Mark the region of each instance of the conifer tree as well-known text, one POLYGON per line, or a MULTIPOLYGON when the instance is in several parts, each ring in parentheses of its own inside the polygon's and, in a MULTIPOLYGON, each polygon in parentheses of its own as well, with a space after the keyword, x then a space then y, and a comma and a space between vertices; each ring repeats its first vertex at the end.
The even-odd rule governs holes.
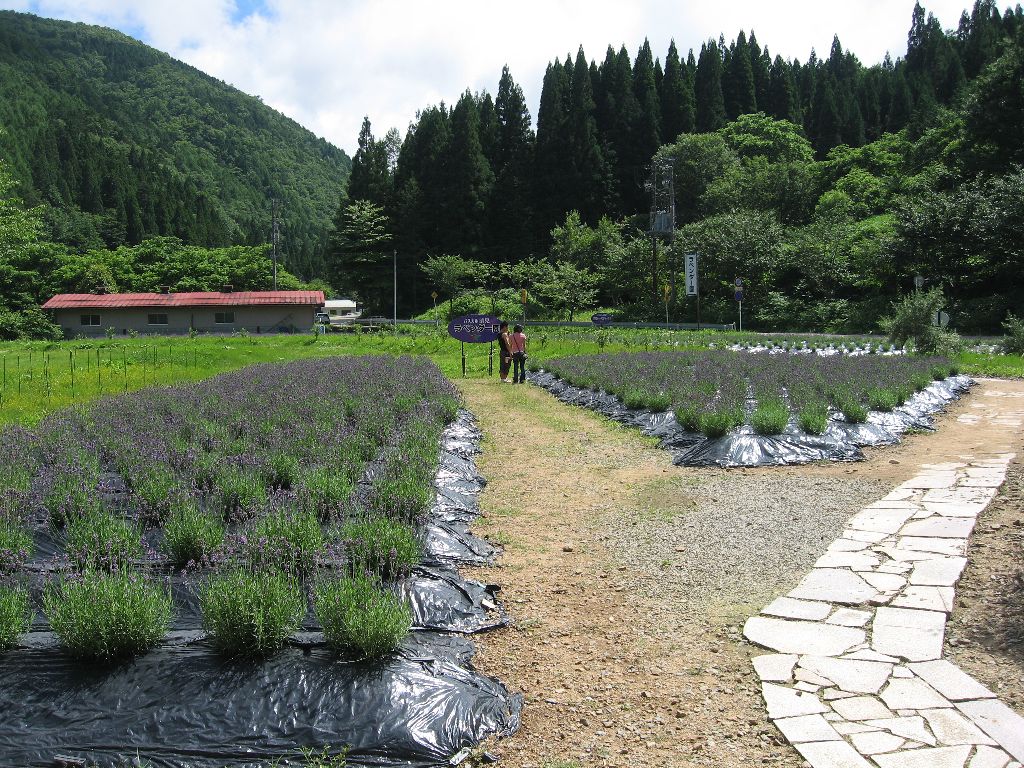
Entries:
POLYGON ((700 132, 708 132, 717 130, 725 124, 726 116, 722 90, 722 58, 719 47, 712 39, 702 46, 697 65, 694 85, 696 110, 695 115, 696 130, 700 132))
POLYGON ((392 181, 389 167, 386 147, 374 138, 369 117, 364 117, 358 139, 358 147, 352 162, 352 170, 348 181, 347 193, 350 200, 367 200, 379 206, 384 206, 388 202, 392 186, 392 181))
POLYGON ((761 50, 753 30, 748 41, 755 89, 755 102, 759 111, 767 111, 770 100, 770 73, 772 62, 767 46, 761 50))
POLYGON ((635 161, 634 142, 634 130, 640 118, 640 108, 633 86, 632 66, 628 52, 623 45, 617 53, 609 46, 601 70, 601 101, 596 114, 604 146, 603 153, 613 179, 609 202, 611 213, 620 215, 626 212, 627 208, 623 201, 629 197, 629 190, 636 184, 633 167, 635 161))
POLYGON ((479 127, 480 142, 483 153, 489 164, 493 167, 496 160, 498 124, 494 101, 488 92, 484 92, 482 97, 478 99, 479 127))
POLYGON ((827 74, 823 73, 818 80, 814 97, 813 112, 810 132, 812 143, 820 157, 826 155, 828 151, 842 143, 841 126, 841 117, 831 78, 827 74))
POLYGON ((769 95, 766 112, 776 118, 790 121, 798 125, 803 123, 799 99, 793 81, 791 69, 780 56, 776 56, 771 68, 770 75, 769 95))
POLYGON ((722 88, 726 114, 730 120, 735 120, 739 115, 756 112, 756 98, 750 54, 745 33, 741 31, 730 50, 722 80, 722 88))
POLYGON ((693 86, 686 67, 680 60, 674 40, 671 40, 666 58, 665 71, 661 91, 662 139, 664 143, 672 143, 680 134, 692 132, 694 128, 694 103, 693 86))
POLYGON ((568 136, 568 125, 569 79, 561 62, 557 60, 547 66, 543 82, 537 118, 536 162, 534 198, 537 208, 536 231, 538 240, 544 239, 553 227, 563 219, 570 190, 571 169, 568 136))
POLYGON ((494 164, 495 182, 490 204, 490 225, 488 233, 489 251, 495 261, 523 258, 532 251, 532 205, 529 186, 532 169, 531 159, 534 139, 531 127, 531 119, 521 87, 514 82, 507 65, 503 68, 495 103, 497 130, 496 160, 494 164))
POLYGON ((626 203, 628 211, 633 212, 643 208, 645 200, 645 195, 642 184, 636 182, 644 176, 644 170, 661 145, 661 123, 660 102, 655 77, 653 57, 649 42, 645 39, 634 64, 632 76, 634 90, 639 108, 638 119, 632 131, 633 137, 631 163, 635 180, 627 192, 626 203))
POLYGON ((576 204, 569 207, 577 209, 586 221, 596 223, 604 209, 607 170, 601 151, 595 116, 596 106, 594 102, 589 67, 581 45, 578 50, 570 86, 568 123, 570 153, 575 194, 569 199, 576 204))
POLYGON ((444 222, 446 226, 440 245, 443 250, 465 254, 474 253, 482 244, 487 202, 490 198, 493 181, 493 173, 483 151, 480 135, 479 111, 473 95, 467 90, 460 98, 451 114, 451 141, 445 154, 445 213, 444 222))

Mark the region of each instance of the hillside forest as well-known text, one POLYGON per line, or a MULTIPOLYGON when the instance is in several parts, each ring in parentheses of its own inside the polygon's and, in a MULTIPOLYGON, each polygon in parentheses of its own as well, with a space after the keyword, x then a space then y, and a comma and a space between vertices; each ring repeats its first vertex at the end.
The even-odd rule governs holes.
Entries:
POLYGON ((114 31, 11 13, 0 13, 0 293, 0 335, 37 332, 44 320, 31 310, 52 293, 105 287, 122 290, 270 287, 269 200, 283 202, 283 288, 311 284, 360 299, 369 313, 391 314, 392 260, 398 258, 400 316, 429 310, 433 290, 450 311, 490 309, 518 317, 521 288, 527 290, 529 317, 570 317, 594 305, 612 309, 621 319, 694 321, 697 307, 681 290, 684 253, 699 255, 702 317, 708 323, 734 320, 733 281, 746 281, 745 326, 767 330, 872 331, 895 299, 911 290, 915 274, 942 291, 954 326, 965 332, 995 332, 1009 313, 1024 314, 1020 268, 1024 214, 1024 14, 1019 6, 1002 11, 993 0, 978 0, 950 31, 918 4, 913 11, 905 56, 866 66, 836 38, 826 58, 812 51, 805 62, 773 56, 753 33, 709 40, 685 56, 672 44, 662 59, 645 42, 635 55, 610 46, 601 61, 581 50, 547 65, 535 127, 521 89, 506 66, 494 95, 466 91, 455 103, 424 106, 403 135, 393 128, 378 138, 365 118, 353 160, 253 98, 114 31), (673 237, 650 237, 651 168, 672 170, 676 225, 673 237))

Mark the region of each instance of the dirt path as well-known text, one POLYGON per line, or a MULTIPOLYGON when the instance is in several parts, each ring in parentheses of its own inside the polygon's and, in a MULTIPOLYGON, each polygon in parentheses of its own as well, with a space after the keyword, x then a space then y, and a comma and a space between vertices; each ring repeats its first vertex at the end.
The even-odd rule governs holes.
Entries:
POLYGON ((781 590, 792 588, 854 511, 912 475, 923 461, 939 462, 999 440, 1020 446, 1021 435, 989 434, 956 418, 970 412, 973 400, 998 387, 1024 391, 1022 382, 986 382, 941 418, 939 432, 910 436, 901 446, 875 451, 863 463, 724 472, 673 467, 669 456, 643 437, 582 409, 565 406, 538 388, 500 384, 493 380, 462 382, 468 405, 477 415, 486 436, 478 468, 490 483, 480 499, 484 515, 475 530, 507 547, 499 565, 473 575, 503 585, 502 599, 517 623, 512 629, 479 637, 477 666, 527 696, 523 727, 514 737, 491 746, 507 766, 566 768, 573 766, 798 766, 801 760, 768 722, 748 657, 756 651, 740 640, 742 620, 781 590))

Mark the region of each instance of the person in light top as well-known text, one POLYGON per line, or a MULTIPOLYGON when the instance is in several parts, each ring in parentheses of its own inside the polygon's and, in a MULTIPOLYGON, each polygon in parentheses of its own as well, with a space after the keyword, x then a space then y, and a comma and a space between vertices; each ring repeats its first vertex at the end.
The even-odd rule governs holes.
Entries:
POLYGON ((510 346, 511 342, 511 335, 508 329, 508 322, 502 321, 499 327, 499 335, 498 339, 500 350, 500 357, 499 372, 501 381, 505 383, 513 383, 508 381, 508 376, 512 363, 512 359, 510 346))
POLYGON ((513 383, 525 383, 525 372, 527 356, 526 352, 527 348, 527 337, 523 331, 523 326, 516 324, 509 339, 509 344, 514 367, 513 372, 513 383))

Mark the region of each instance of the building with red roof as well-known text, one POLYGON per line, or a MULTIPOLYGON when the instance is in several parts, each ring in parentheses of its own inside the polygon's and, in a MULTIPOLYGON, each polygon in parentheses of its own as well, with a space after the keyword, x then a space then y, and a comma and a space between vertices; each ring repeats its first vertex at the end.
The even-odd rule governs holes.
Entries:
POLYGON ((59 294, 47 301, 42 307, 63 330, 67 337, 105 335, 111 327, 116 335, 125 335, 131 332, 142 334, 185 334, 191 331, 210 333, 231 333, 245 329, 252 333, 280 333, 305 332, 313 327, 317 311, 324 305, 325 297, 323 291, 233 291, 229 285, 221 292, 188 292, 59 294))

